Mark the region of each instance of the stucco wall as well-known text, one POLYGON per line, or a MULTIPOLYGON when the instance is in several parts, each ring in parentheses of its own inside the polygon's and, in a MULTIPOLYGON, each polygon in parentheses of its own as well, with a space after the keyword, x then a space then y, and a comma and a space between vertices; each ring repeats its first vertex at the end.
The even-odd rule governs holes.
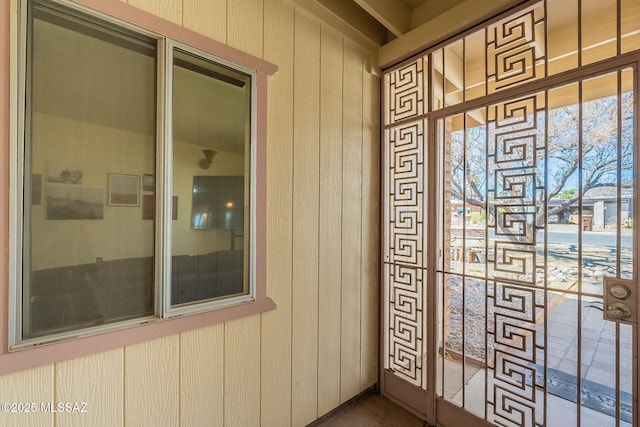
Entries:
MULTIPOLYGON (((271 312, 102 353, 0 377, 0 402, 88 402, 86 414, 46 413, 0 414, 0 425, 31 426, 67 425, 196 426, 303 426, 377 382, 378 248, 378 78, 370 74, 368 53, 288 0, 129 0, 130 4, 278 65, 279 72, 269 79, 268 144, 268 236, 267 293, 279 306, 271 312)), ((3 230, 6 235, 6 213, 0 214, 3 230)))

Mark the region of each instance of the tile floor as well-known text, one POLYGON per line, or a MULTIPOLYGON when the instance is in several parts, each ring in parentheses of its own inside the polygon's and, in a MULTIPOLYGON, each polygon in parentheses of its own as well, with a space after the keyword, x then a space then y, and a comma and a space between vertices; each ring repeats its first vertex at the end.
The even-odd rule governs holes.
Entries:
MULTIPOLYGON (((605 410, 589 403, 588 397, 594 397, 596 404, 598 399, 604 399, 611 394, 616 386, 616 324, 603 320, 602 312, 588 302, 582 301, 581 319, 578 323, 578 302, 575 296, 567 296, 548 312, 546 331, 544 323, 539 323, 536 328, 536 336, 542 340, 547 335, 547 365, 550 370, 547 378, 548 386, 546 399, 541 389, 536 390, 536 398, 531 402, 537 409, 537 414, 541 415, 545 413, 543 407, 546 401, 547 427, 566 427, 570 426, 591 427, 616 426, 631 427, 629 415, 623 416, 617 425, 613 416, 605 410), (577 366, 578 342, 577 338, 578 324, 582 328, 581 347, 582 353, 580 374, 582 378, 581 386, 583 390, 581 397, 583 404, 578 410, 576 403, 576 384, 572 382, 574 395, 573 402, 566 394, 554 392, 552 387, 553 371, 557 371, 573 381, 578 372, 577 366)), ((481 417, 485 416, 484 396, 487 391, 494 390, 490 384, 487 388, 486 381, 493 377, 491 371, 487 374, 484 369, 471 369, 468 365, 466 373, 472 372, 472 378, 466 378, 464 385, 464 393, 467 397, 465 409, 481 417)), ((620 362, 620 375, 618 379, 622 393, 632 394, 632 345, 631 328, 626 325, 620 325, 620 332, 620 362)), ((461 365, 458 361, 451 362, 445 361, 445 375, 449 380, 445 384, 445 392, 448 400, 460 405, 463 398, 463 387, 461 383, 461 365)), ((500 382, 500 388, 509 387, 505 382, 500 382)), ((555 391, 562 391, 562 382, 555 391)), ((490 412, 486 415, 490 421, 492 417, 490 412)), ((520 393, 514 389, 513 394, 520 393)))
MULTIPOLYGON (((580 372, 581 378, 612 388, 616 387, 616 323, 603 320, 602 311, 595 308, 598 304, 582 301, 582 316, 580 324, 582 334, 580 343, 582 366, 580 372)), ((548 345, 548 368, 556 369, 571 375, 577 376, 578 336, 578 302, 575 296, 567 296, 557 306, 552 308, 549 313, 547 329, 548 345)), ((632 393, 632 329, 629 325, 620 324, 620 381, 621 392, 632 393)), ((544 337, 544 324, 540 323, 537 328, 539 335, 544 337)))
POLYGON ((399 407, 387 399, 373 392, 362 396, 338 411, 309 425, 309 427, 428 427, 428 425, 407 411, 399 407))

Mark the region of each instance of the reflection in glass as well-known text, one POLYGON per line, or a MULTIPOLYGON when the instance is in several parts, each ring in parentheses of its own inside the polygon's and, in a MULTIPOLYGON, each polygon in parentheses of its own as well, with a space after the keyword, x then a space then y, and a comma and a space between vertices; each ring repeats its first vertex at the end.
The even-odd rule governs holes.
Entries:
POLYGON ((250 77, 211 61, 174 49, 173 86, 173 173, 172 190, 192 211, 172 221, 172 299, 172 305, 186 304, 198 301, 219 299, 235 295, 246 295, 248 291, 248 224, 250 108, 250 77))
POLYGON ((127 174, 135 183, 143 173, 155 174, 155 43, 114 30, 105 25, 62 13, 55 9, 35 4, 30 17, 29 73, 27 106, 26 159, 25 189, 32 188, 33 194, 25 193, 22 335, 25 339, 103 324, 153 314, 154 228, 153 221, 144 221, 139 208, 139 187, 130 190, 128 203, 108 205, 108 174, 127 174))

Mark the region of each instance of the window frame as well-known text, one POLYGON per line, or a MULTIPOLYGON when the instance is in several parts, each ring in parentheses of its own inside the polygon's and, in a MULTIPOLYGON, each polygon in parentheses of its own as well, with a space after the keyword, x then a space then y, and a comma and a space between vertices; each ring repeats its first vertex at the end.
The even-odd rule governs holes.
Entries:
POLYGON ((159 311, 156 316, 166 318, 203 312, 252 301, 255 297, 256 286, 255 263, 255 243, 254 238, 256 214, 255 209, 255 192, 256 128, 254 119, 257 115, 256 106, 256 74, 254 70, 173 39, 163 38, 158 42, 159 57, 164 59, 158 63, 158 104, 162 102, 158 109, 161 116, 164 111, 164 117, 158 119, 157 155, 156 174, 162 177, 158 193, 161 195, 156 204, 156 216, 162 224, 156 224, 156 251, 156 264, 161 271, 156 271, 157 282, 155 291, 160 299, 160 304, 156 304, 159 311), (173 143, 173 71, 174 67, 173 54, 176 49, 246 74, 251 77, 249 118, 250 122, 249 134, 250 142, 249 146, 250 172, 245 178, 249 180, 249 245, 248 270, 248 294, 209 301, 195 301, 182 306, 171 306, 171 268, 168 261, 172 256, 172 238, 171 199, 173 192, 173 157, 172 153, 173 143))
POLYGON ((3 34, 6 40, 0 47, 0 66, 0 78, 9 91, 0 90, 9 119, 0 123, 6 137, 0 140, 0 159, 9 163, 9 175, 1 177, 10 183, 8 196, 1 201, 8 207, 8 218, 0 216, 0 223, 9 243, 7 257, 0 260, 0 272, 7 265, 5 273, 0 278, 0 375, 45 364, 132 344, 275 309, 276 305, 266 294, 266 137, 267 77, 277 72, 277 66, 116 0, 46 0, 52 4, 74 10, 144 36, 156 39, 158 51, 156 94, 157 117, 156 132, 156 176, 161 177, 157 186, 155 237, 155 293, 154 316, 145 317, 36 339, 18 340, 21 311, 19 294, 22 290, 23 188, 25 132, 26 46, 26 11, 28 0, 10 0, 0 12, 0 18, 9 24, 3 34), (250 192, 249 249, 249 294, 210 302, 195 303, 184 307, 171 307, 171 204, 165 202, 171 199, 171 91, 166 90, 171 84, 171 54, 174 47, 251 75, 250 136, 250 192))

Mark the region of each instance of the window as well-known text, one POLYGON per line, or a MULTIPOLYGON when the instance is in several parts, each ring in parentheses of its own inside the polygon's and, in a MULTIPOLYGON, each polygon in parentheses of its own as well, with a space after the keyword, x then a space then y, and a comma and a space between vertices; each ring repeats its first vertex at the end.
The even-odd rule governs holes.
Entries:
POLYGON ((186 199, 191 199, 190 214, 172 222, 171 244, 172 266, 171 307, 187 305, 197 302, 227 298, 232 295, 246 295, 249 291, 248 277, 245 273, 249 243, 248 216, 244 214, 248 202, 250 169, 250 113, 251 77, 176 47, 172 49, 173 63, 172 95, 173 151, 172 184, 173 194, 187 195, 186 199))
POLYGON ((129 326, 215 311, 230 313, 230 318, 252 313, 244 308, 234 315, 234 308, 261 301, 259 310, 275 307, 264 294, 262 256, 259 249, 264 231, 255 224, 264 196, 257 182, 264 171, 258 139, 258 81, 265 78, 257 69, 223 58, 201 48, 105 16, 44 1, 30 1, 25 7, 25 35, 22 39, 24 66, 18 83, 24 95, 18 114, 21 118, 13 173, 20 186, 12 211, 17 244, 12 255, 14 267, 9 340, 12 350, 120 329, 129 326))

